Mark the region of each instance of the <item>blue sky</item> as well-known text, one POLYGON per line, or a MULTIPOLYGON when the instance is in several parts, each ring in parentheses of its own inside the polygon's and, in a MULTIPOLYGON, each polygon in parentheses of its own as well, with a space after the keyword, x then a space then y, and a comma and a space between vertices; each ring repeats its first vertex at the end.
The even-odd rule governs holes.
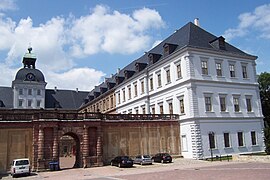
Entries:
POLYGON ((241 1, 229 0, 225 1, 207 0, 155 0, 138 0, 134 1, 106 0, 100 1, 88 0, 0 0, 0 86, 10 86, 18 69, 22 67, 22 58, 30 43, 38 59, 35 66, 44 73, 48 88, 71 89, 90 90, 112 74, 116 73, 117 68, 122 68, 132 61, 138 58, 156 44, 167 37, 190 21, 193 22, 194 18, 199 18, 201 27, 217 36, 223 35, 228 42, 246 52, 257 56, 257 73, 270 71, 270 2, 262 0, 251 0, 241 1))

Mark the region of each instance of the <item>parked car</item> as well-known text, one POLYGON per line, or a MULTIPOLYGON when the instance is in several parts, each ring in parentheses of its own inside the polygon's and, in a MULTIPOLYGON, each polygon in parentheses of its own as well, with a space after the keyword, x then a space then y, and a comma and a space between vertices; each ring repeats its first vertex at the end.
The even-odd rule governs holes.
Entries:
POLYGON ((122 167, 132 167, 133 165, 133 160, 128 156, 119 156, 115 157, 115 158, 111 160, 111 165, 114 166, 118 166, 119 168, 122 167))
POLYGON ((152 160, 150 156, 148 155, 139 155, 137 156, 136 156, 134 160, 134 164, 142 164, 140 165, 148 164, 152 164, 152 160))
POLYGON ((154 162, 158 162, 162 163, 167 162, 171 163, 172 161, 172 157, 167 153, 157 153, 156 155, 152 157, 152 158, 154 162))
POLYGON ((30 175, 31 173, 31 169, 30 162, 28 158, 23 158, 25 159, 14 159, 11 165, 11 170, 10 170, 12 177, 14 177, 18 175, 23 175, 21 174, 30 175))

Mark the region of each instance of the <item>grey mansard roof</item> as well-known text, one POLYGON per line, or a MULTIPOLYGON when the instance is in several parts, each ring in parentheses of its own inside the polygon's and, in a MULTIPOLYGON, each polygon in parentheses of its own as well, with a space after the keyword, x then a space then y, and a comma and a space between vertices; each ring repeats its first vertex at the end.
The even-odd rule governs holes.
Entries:
POLYGON ((89 92, 80 91, 66 90, 58 90, 46 89, 45 98, 45 108, 54 108, 73 109, 77 109, 84 103, 84 99, 85 99, 89 92))
MULTIPOLYGON (((247 57, 255 60, 257 57, 248 54, 235 47, 224 41, 225 40, 222 36, 218 37, 206 31, 200 27, 190 22, 184 26, 171 35, 149 51, 147 52, 139 58, 135 60, 122 69, 121 69, 119 73, 114 74, 111 78, 106 78, 105 81, 108 82, 116 82, 114 78, 118 76, 121 77, 125 77, 125 71, 136 71, 133 75, 137 73, 136 68, 136 63, 142 63, 147 64, 147 67, 153 65, 149 63, 149 54, 157 54, 161 56, 158 61, 162 61, 164 58, 163 52, 165 44, 171 44, 176 47, 173 52, 188 47, 207 50, 228 54, 237 55, 247 57), (224 48, 220 48, 216 46, 215 41, 220 41, 218 40, 223 40, 224 44, 224 48)), ((88 96, 94 96, 94 92, 100 92, 100 87, 104 87, 104 83, 97 86, 90 92, 88 96)), ((91 101, 96 99, 91 99, 84 101, 86 102, 91 101)), ((127 81, 126 77, 123 82, 127 81)))
MULTIPOLYGON (((54 108, 70 109, 74 110, 79 108, 84 102, 84 100, 89 92, 68 90, 58 90, 46 89, 45 92, 45 109, 54 108)), ((13 89, 10 87, 0 87, 0 108, 10 109, 13 108, 13 89)))
POLYGON ((13 108, 13 89, 10 87, 0 87, 0 108, 13 108))

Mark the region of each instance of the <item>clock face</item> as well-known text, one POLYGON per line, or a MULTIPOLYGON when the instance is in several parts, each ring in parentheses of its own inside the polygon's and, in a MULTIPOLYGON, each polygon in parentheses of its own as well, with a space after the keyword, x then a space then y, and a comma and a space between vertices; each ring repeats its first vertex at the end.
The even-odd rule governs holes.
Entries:
POLYGON ((34 74, 30 73, 29 72, 26 76, 26 79, 30 81, 33 81, 35 78, 34 74))

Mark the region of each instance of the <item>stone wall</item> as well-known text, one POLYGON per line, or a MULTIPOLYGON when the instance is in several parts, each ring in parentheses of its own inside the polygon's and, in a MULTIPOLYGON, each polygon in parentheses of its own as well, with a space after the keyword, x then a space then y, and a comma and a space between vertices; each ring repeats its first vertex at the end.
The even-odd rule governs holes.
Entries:
POLYGON ((14 128, 2 129, 1 127, 0 132, 0 173, 9 170, 11 164, 13 159, 22 158, 27 158, 32 159, 32 142, 33 144, 32 137, 32 128, 14 128))
POLYGON ((180 153, 179 126, 177 122, 151 122, 135 122, 123 123, 125 122, 117 123, 107 123, 103 128, 103 155, 104 163, 108 164, 113 157, 120 155, 128 155, 134 157, 139 154, 146 154, 153 155, 159 152, 167 152, 173 155, 180 155, 180 153))

